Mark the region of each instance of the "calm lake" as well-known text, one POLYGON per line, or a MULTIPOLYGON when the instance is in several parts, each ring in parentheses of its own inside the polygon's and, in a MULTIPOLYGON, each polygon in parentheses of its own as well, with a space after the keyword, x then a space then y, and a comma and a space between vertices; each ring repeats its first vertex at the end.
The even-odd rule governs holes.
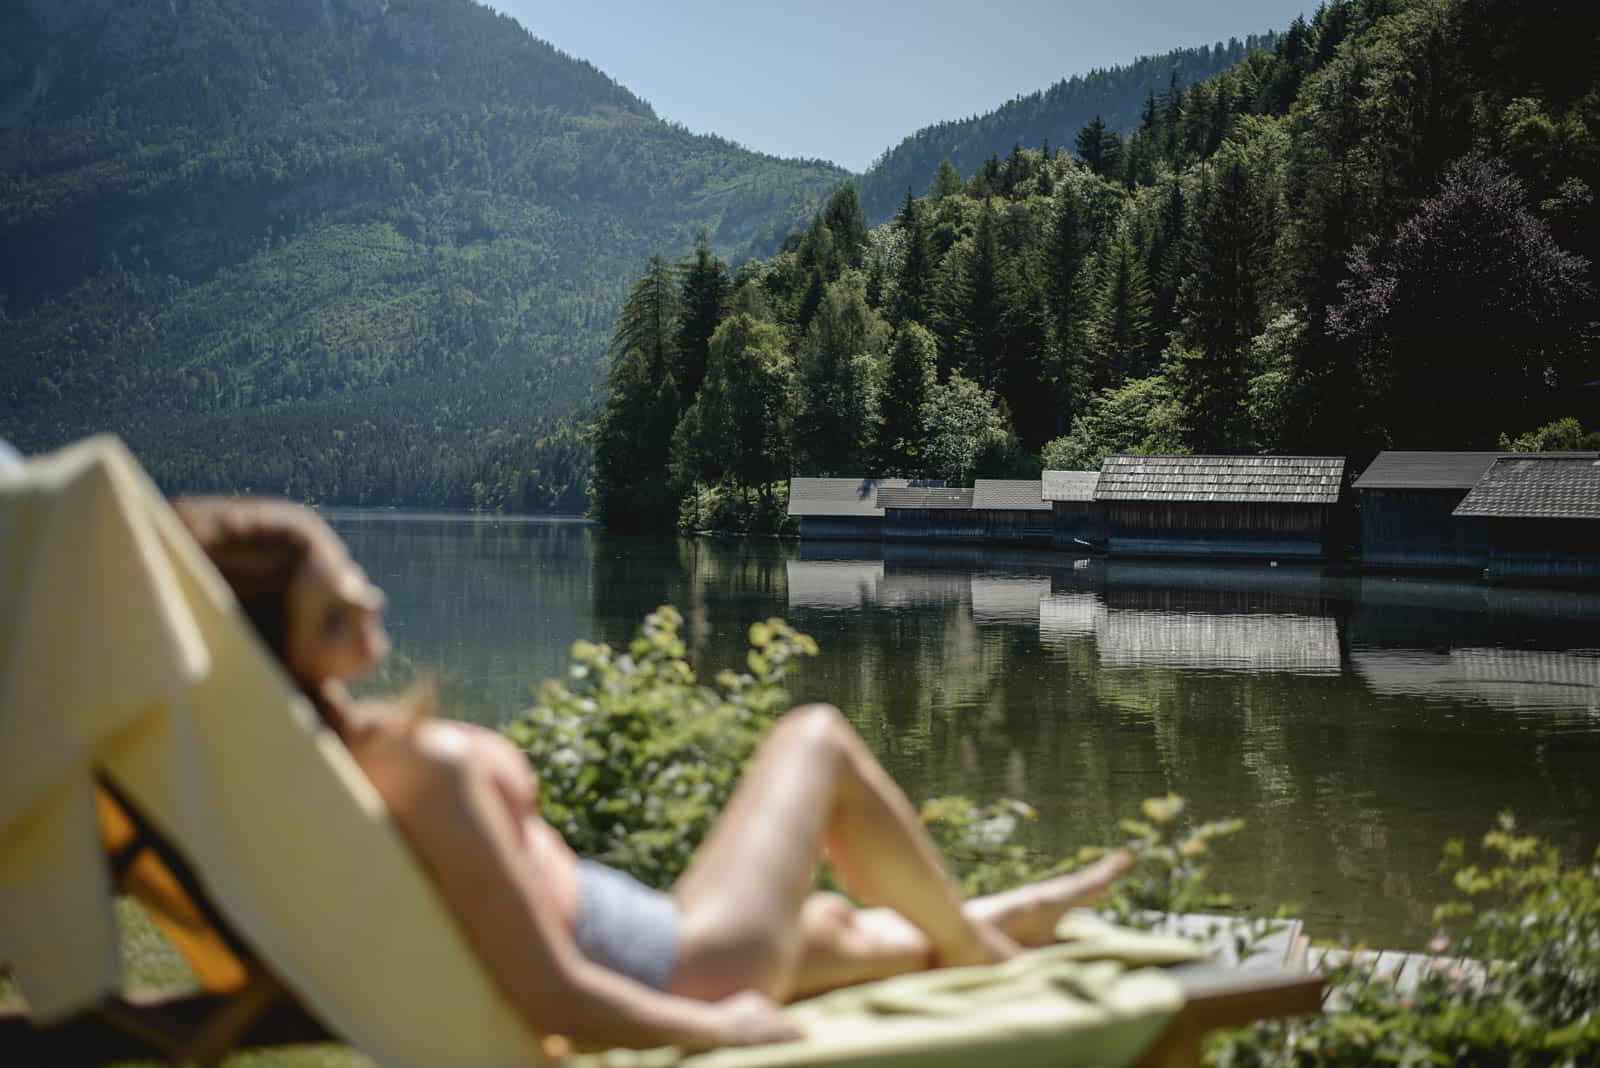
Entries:
POLYGON ((1024 798, 1041 813, 1026 831, 1029 845, 1055 854, 1117 839, 1116 823, 1148 796, 1177 791, 1200 818, 1245 817, 1248 828, 1222 845, 1218 884, 1251 906, 1293 903, 1315 937, 1355 937, 1386 948, 1421 948, 1431 934, 1430 910, 1449 890, 1435 869, 1447 837, 1478 838, 1501 809, 1585 858, 1600 841, 1600 594, 1496 588, 1440 579, 1364 575, 1316 566, 1117 561, 1033 551, 614 536, 577 520, 499 519, 334 510, 326 514, 387 593, 399 672, 414 664, 439 675, 450 713, 492 724, 525 707, 538 680, 563 672, 570 643, 580 637, 622 644, 651 608, 669 602, 682 609, 695 661, 704 674, 743 662, 747 624, 777 614, 816 637, 823 650, 790 687, 795 700, 824 699, 843 707, 915 800, 942 794, 1024 798))

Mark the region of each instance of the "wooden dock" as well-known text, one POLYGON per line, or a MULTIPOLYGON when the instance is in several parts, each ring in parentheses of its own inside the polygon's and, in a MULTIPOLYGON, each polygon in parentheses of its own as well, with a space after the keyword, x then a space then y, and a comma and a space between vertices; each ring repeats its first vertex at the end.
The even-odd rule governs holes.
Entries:
MULTIPOLYGON (((1411 993, 1426 976, 1440 974, 1472 987, 1480 987, 1488 978, 1484 963, 1467 958, 1388 950, 1345 949, 1313 945, 1300 919, 1253 920, 1207 913, 1163 916, 1153 929, 1186 937, 1207 946, 1219 963, 1232 967, 1284 967, 1321 973, 1353 963, 1371 982, 1391 985, 1402 998, 1411 993)), ((1324 1000, 1325 1011, 1339 1011, 1346 1007, 1347 997, 1330 986, 1324 1000)))

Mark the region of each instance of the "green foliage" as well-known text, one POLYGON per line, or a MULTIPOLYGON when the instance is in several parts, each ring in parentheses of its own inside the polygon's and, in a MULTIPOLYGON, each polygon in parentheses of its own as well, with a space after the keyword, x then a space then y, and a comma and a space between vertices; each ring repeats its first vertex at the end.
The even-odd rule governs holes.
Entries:
POLYGON ((1048 876, 1075 866, 1072 862, 1043 865, 1013 837, 1023 821, 1036 819, 1036 811, 1025 802, 1007 798, 985 805, 960 796, 929 799, 921 806, 920 817, 950 868, 959 878, 964 896, 988 894, 1048 876))
POLYGON ((1171 385, 1165 375, 1158 374, 1148 378, 1132 380, 1096 395, 1074 423, 1070 434, 1046 444, 1043 455, 1044 468, 1058 470, 1097 470, 1105 456, 1116 454, 1170 455, 1187 452, 1178 436, 1178 411, 1171 385))
POLYGON ((936 383, 936 344, 931 334, 918 323, 909 320, 898 331, 890 351, 882 398, 878 456, 879 469, 886 475, 908 475, 920 470, 926 434, 923 422, 923 408, 936 383))
POLYGON ((1342 1009, 1303 1021, 1264 1023, 1230 1036, 1213 1052, 1223 1066, 1286 1064, 1305 1066, 1436 1065, 1574 1066, 1597 1063, 1600 1053, 1600 851, 1586 865, 1565 862, 1554 847, 1533 837, 1519 835, 1508 813, 1482 838, 1483 859, 1473 863, 1460 841, 1447 845, 1444 866, 1463 899, 1440 907, 1436 916, 1460 932, 1454 940, 1441 936, 1431 949, 1447 959, 1477 963, 1481 977, 1471 963, 1436 968, 1406 995, 1361 967, 1333 968, 1327 976, 1345 1003, 1342 1009))
POLYGON ((969 485, 975 475, 1005 475, 993 468, 1010 466, 1019 449, 997 398, 975 382, 955 373, 946 382, 931 389, 922 411, 922 422, 926 436, 923 447, 921 472, 931 477, 941 478, 954 485, 969 485))
POLYGON ((782 683, 798 657, 816 654, 816 642, 777 619, 752 625, 745 672, 720 671, 709 684, 701 681, 686 659, 686 649, 677 631, 683 619, 675 609, 666 606, 649 615, 626 651, 581 641, 572 647, 573 663, 566 679, 545 681, 535 707, 504 729, 509 738, 527 752, 541 779, 544 814, 578 852, 621 867, 654 886, 666 886, 680 873, 729 795, 766 728, 787 705, 782 683))
POLYGON ((677 526, 680 531, 728 534, 794 535, 798 533, 798 522, 787 514, 786 483, 776 483, 760 487, 756 493, 724 483, 694 485, 681 499, 677 526))
MULTIPOLYGON (((713 520, 712 529, 765 529, 777 508, 772 484, 787 477, 791 468, 792 367, 777 326, 742 313, 726 319, 711 338, 709 369, 703 389, 680 421, 673 437, 671 466, 676 484, 709 486, 725 482, 740 498, 755 489, 761 503, 753 510, 746 508, 737 528, 713 520)), ((721 508, 705 509, 698 500, 694 508, 698 518, 724 518, 721 508)), ((713 500, 732 499, 732 493, 713 500)))
POLYGON ((1212 844, 1218 839, 1237 833, 1244 825, 1242 820, 1231 819, 1179 826, 1179 818, 1187 808, 1184 798, 1174 794, 1142 801, 1140 817, 1121 820, 1120 828, 1131 837, 1125 845, 1135 856, 1136 864, 1117 885, 1110 900, 1111 911, 1123 922, 1138 925, 1148 913, 1186 913, 1212 911, 1230 903, 1230 898, 1209 888, 1212 844))
POLYGON ((1149 93, 1205 80, 1238 63, 1250 49, 1272 49, 1278 38, 1272 33, 1176 50, 1157 56, 1143 57, 1131 63, 1067 78, 1044 90, 1020 96, 995 111, 973 118, 943 122, 921 130, 885 153, 861 179, 861 194, 868 218, 876 222, 889 217, 906 188, 928 189, 929 177, 950 163, 950 177, 937 180, 934 195, 960 189, 960 174, 972 174, 987 158, 1004 154, 1014 145, 1041 146, 1081 128, 1098 114, 1112 130, 1128 130, 1137 122, 1142 104, 1149 93))
POLYGON ((1514 437, 1502 434, 1499 440, 1499 450, 1511 452, 1581 451, 1600 451, 1600 431, 1585 434, 1581 425, 1576 417, 1567 417, 1553 421, 1527 433, 1514 437))
POLYGON ((795 447, 798 471, 808 474, 845 476, 859 471, 866 462, 875 433, 881 372, 880 361, 888 335, 887 323, 867 304, 864 280, 858 272, 849 272, 825 287, 819 306, 796 350, 798 402, 795 424, 795 447))

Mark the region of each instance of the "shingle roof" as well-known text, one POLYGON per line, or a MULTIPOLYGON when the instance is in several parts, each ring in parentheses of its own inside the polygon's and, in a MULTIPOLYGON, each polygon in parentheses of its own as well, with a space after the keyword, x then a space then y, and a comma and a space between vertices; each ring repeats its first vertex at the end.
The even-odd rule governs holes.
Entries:
POLYGON ((877 490, 884 487, 904 487, 909 484, 907 479, 882 479, 862 477, 833 478, 797 477, 791 479, 788 514, 792 516, 846 516, 883 517, 882 509, 876 499, 877 490))
POLYGON ((973 489, 925 488, 892 488, 886 486, 879 491, 879 503, 882 508, 917 509, 943 509, 966 510, 972 507, 973 489))
POLYGON ((1239 456, 1110 456, 1104 460, 1095 496, 1096 501, 1152 500, 1194 502, 1253 502, 1331 504, 1338 502, 1345 459, 1341 457, 1239 456))
POLYGON ((1042 496, 1046 501, 1089 502, 1094 500, 1100 474, 1098 470, 1081 471, 1077 470, 1048 470, 1043 472, 1042 485, 1042 496))
POLYGON ((977 479, 974 485, 971 508, 978 509, 1051 511, 1051 505, 1042 496, 1043 480, 1017 480, 977 479))
POLYGON ((1498 452, 1435 452, 1387 451, 1379 454, 1356 481, 1353 487, 1359 490, 1380 489, 1470 489, 1502 453, 1498 452))
POLYGON ((1353 484, 1357 490, 1388 489, 1471 489, 1498 458, 1521 456, 1572 457, 1581 458, 1595 455, 1587 452, 1576 453, 1558 452, 1536 454, 1497 452, 1425 452, 1387 451, 1380 454, 1353 484))
POLYGON ((1478 516, 1520 518, 1561 518, 1600 519, 1600 453, 1583 456, 1525 455, 1499 458, 1484 474, 1452 513, 1457 516, 1478 516))

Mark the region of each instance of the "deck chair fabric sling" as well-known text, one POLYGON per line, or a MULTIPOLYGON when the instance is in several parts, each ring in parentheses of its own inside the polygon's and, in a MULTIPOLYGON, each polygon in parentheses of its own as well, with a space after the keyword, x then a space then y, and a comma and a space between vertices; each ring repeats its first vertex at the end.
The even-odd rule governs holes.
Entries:
POLYGON ((192 865, 208 897, 276 974, 342 1036, 387 1066, 524 1066, 541 1062, 536 1042, 500 997, 386 816, 380 800, 335 738, 323 729, 249 629, 227 589, 120 442, 99 437, 29 463, 23 474, 0 477, 0 954, 38 1021, 55 1021, 98 1005, 119 987, 118 940, 97 823, 96 777, 114 784, 192 865))
MULTIPOLYGON (((541 1064, 540 1045, 503 1004, 344 748, 321 727, 249 630, 224 586, 120 443, 97 438, 31 464, 24 478, 0 483, 0 937, 0 950, 38 1021, 58 1021, 85 1010, 136 1009, 114 997, 120 971, 101 832, 114 849, 144 821, 169 848, 167 874, 193 873, 190 903, 227 921, 207 924, 179 914, 179 941, 205 986, 273 998, 277 977, 334 1031, 387 1066, 541 1064), (236 963, 199 964, 209 940, 225 942, 236 963)), ((792 1010, 813 1032, 806 1042, 678 1057, 669 1051, 607 1053, 606 1065, 679 1063, 685 1068, 952 1066, 991 1060, 1009 1065, 1127 1064, 1140 1057, 1160 1067, 1193 1063, 1198 1029, 1315 1008, 1306 979, 1257 976, 1183 1005, 1187 982, 1150 965, 1193 959, 1198 949, 1182 939, 1101 933, 1099 946, 1083 938, 1004 966, 909 976, 817 998, 792 1010)), ((280 1004, 280 1033, 318 1037, 319 1021, 280 1004)), ((203 993, 186 1005, 211 1012, 217 1002, 203 993)), ((122 868, 137 883, 137 849, 122 868)))

